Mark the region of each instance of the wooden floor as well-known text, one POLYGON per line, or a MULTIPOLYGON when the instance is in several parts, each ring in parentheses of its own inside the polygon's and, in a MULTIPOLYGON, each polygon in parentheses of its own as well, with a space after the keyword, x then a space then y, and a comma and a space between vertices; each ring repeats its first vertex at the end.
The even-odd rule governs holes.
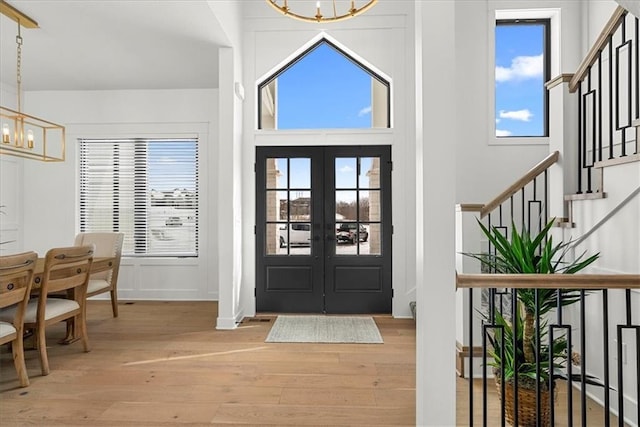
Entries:
MULTIPOLYGON (((582 419, 580 392, 576 389, 572 394, 572 406, 573 418, 569 424, 568 409, 568 400, 566 382, 558 380, 557 385, 558 390, 556 397, 554 427, 566 427, 570 425, 576 426, 601 427, 605 425, 605 413, 599 404, 590 399, 586 400, 586 416, 583 424, 582 419)), ((457 378, 457 426, 470 426, 468 409, 469 395, 469 382, 465 379, 457 378)), ((492 379, 487 382, 487 426, 500 426, 502 421, 500 415, 502 410, 498 393, 492 379)), ((482 426, 483 422, 482 380, 477 378, 474 382, 474 414, 473 425, 482 426)), ((618 419, 614 414, 609 415, 610 426, 618 426, 618 419)))
POLYGON ((273 317, 250 318, 233 331, 214 330, 218 306, 211 302, 138 302, 120 304, 120 317, 113 319, 108 301, 89 301, 88 329, 93 351, 84 354, 80 342, 65 347, 55 343, 64 336, 64 325, 54 325, 47 332, 51 375, 42 377, 36 351, 28 351, 26 356, 31 385, 24 389, 18 387, 10 354, 3 350, 0 360, 0 426, 136 426, 249 424, 254 425, 383 425, 392 426, 415 425, 415 321, 374 316, 384 340, 384 344, 275 344, 263 342, 273 322, 273 317))
MULTIPOLYGON (((112 319, 109 301, 89 301, 89 334, 93 351, 84 354, 80 342, 65 347, 55 343, 64 336, 64 325, 54 325, 47 332, 51 372, 50 376, 42 377, 36 351, 27 351, 26 356, 31 385, 27 388, 19 388, 10 354, 5 347, 0 355, 0 426, 145 426, 242 424, 246 425, 347 426, 392 426, 415 425, 415 321, 374 316, 385 344, 275 344, 263 342, 276 317, 262 316, 246 320, 234 331, 214 330, 217 311, 216 302, 138 302, 120 304, 120 318, 112 319)), ((457 426, 468 425, 468 381, 457 378, 457 426)), ((491 383, 488 425, 499 425, 499 401, 491 383)), ((602 409, 590 401, 587 426, 603 426, 602 409)), ((482 425, 481 406, 481 381, 475 381, 475 425, 482 425)), ((556 412, 559 426, 566 425, 566 396, 561 389, 556 412)), ((581 424, 577 412, 573 423, 581 424)), ((612 416, 612 426, 618 421, 612 416)))

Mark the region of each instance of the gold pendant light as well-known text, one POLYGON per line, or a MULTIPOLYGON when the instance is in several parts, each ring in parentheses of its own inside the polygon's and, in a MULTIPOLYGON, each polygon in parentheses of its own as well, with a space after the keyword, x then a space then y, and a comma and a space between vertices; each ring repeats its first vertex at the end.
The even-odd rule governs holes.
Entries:
POLYGON ((377 0, 358 1, 350 0, 350 7, 347 7, 347 1, 338 1, 345 4, 340 7, 336 4, 337 0, 315 1, 315 10, 309 7, 310 0, 265 0, 269 5, 284 15, 301 21, 321 23, 342 21, 364 13, 377 3, 377 0), (323 15, 322 7, 323 3, 331 3, 331 11, 323 15), (305 12, 304 8, 306 5, 308 9, 305 12), (360 3, 359 8, 355 3, 360 3))
POLYGON ((16 39, 17 49, 17 68, 16 72, 17 110, 0 106, 0 116, 2 127, 2 141, 0 145, 0 154, 20 157, 48 162, 65 161, 65 130, 63 126, 22 112, 21 97, 21 89, 22 78, 21 74, 22 46, 21 28, 38 28, 38 23, 4 1, 0 0, 0 12, 17 22, 18 28, 16 39))

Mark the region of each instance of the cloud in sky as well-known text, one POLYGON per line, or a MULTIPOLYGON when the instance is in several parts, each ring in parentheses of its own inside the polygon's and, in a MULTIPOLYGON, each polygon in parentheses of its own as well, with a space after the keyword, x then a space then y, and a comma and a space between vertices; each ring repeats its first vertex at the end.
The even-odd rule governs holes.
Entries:
MULTIPOLYGON (((527 109, 521 109, 523 110, 510 111, 500 110, 499 115, 500 119, 508 119, 529 122, 534 115, 527 109)), ((495 121, 498 122, 498 120, 495 121)))
POLYGON ((342 173, 346 173, 353 172, 354 169, 347 165, 346 165, 341 168, 338 170, 342 173))
POLYGON ((370 106, 368 106, 363 108, 358 112, 358 117, 361 117, 366 115, 372 112, 372 107, 370 106))
POLYGON ((507 130, 504 130, 496 129, 496 136, 498 137, 502 137, 511 136, 512 132, 507 130))
POLYGON ((543 55, 542 54, 535 56, 518 56, 512 59, 510 67, 496 66, 495 73, 495 78, 497 82, 503 82, 513 80, 519 80, 540 77, 543 73, 543 55))

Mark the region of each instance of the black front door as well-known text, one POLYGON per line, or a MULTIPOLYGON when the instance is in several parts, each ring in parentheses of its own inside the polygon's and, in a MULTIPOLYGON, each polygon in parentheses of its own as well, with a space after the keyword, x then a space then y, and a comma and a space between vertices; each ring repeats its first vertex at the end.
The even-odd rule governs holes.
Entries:
POLYGON ((263 312, 363 313, 391 313, 392 292, 391 275, 391 163, 389 146, 345 147, 258 147, 256 153, 256 261, 256 310, 263 312))

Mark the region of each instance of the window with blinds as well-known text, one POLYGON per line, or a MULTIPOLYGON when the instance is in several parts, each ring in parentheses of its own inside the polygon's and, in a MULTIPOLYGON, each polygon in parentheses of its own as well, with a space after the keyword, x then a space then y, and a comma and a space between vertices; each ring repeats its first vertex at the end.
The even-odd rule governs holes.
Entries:
POLYGON ((169 256, 196 257, 198 252, 198 143, 196 138, 185 139, 80 139, 80 232, 118 231, 125 233, 123 256, 169 256))

